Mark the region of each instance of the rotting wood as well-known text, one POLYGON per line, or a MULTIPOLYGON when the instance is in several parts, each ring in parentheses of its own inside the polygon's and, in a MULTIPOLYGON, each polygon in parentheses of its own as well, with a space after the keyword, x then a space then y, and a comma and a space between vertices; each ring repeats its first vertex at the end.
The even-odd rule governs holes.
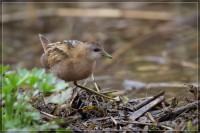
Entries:
POLYGON ((174 118, 183 113, 184 112, 191 111, 189 110, 195 109, 200 106, 200 101, 195 101, 197 102, 190 103, 186 105, 179 108, 177 108, 173 110, 169 111, 165 111, 165 113, 159 116, 157 116, 157 121, 161 122, 162 121, 174 118))
POLYGON ((159 124, 155 123, 147 123, 135 121, 127 121, 121 120, 117 122, 120 124, 136 124, 143 125, 156 126, 159 124))
POLYGON ((162 91, 156 95, 152 97, 147 98, 147 99, 142 102, 138 104, 133 107, 134 110, 137 110, 147 104, 159 97, 163 95, 164 95, 164 93, 166 92, 162 91))
POLYGON ((130 119, 134 121, 135 120, 145 113, 153 107, 163 101, 164 101, 164 96, 159 96, 159 97, 155 99, 155 100, 150 102, 150 103, 146 105, 134 112, 129 116, 129 120, 130 119))

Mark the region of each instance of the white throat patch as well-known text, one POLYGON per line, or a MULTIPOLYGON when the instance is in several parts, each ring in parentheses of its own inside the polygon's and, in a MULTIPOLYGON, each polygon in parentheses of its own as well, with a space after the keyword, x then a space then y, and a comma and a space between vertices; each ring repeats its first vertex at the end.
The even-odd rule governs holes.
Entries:
POLYGON ((98 52, 92 52, 90 55, 90 59, 95 60, 99 59, 100 57, 101 59, 101 54, 98 52))

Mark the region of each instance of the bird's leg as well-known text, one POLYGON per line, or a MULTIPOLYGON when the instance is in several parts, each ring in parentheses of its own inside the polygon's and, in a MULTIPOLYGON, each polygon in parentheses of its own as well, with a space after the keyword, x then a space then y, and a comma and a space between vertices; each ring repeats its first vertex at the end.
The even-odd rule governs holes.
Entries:
MULTIPOLYGON (((93 72, 91 75, 93 82, 93 83, 95 87, 97 92, 99 93, 100 91, 99 86, 98 86, 94 77, 94 76, 93 72)), ((101 99, 103 100, 102 96, 101 99)), ((96 98, 96 97, 95 96, 95 98, 96 98)))
POLYGON ((82 86, 85 86, 87 84, 88 80, 88 77, 83 84, 82 86))
POLYGON ((98 93, 99 92, 100 92, 99 88, 95 80, 94 75, 92 72, 91 76, 95 87, 98 93))
MULTIPOLYGON (((91 76, 95 87, 97 92, 100 92, 99 86, 97 84, 95 80, 93 72, 92 72, 91 76)), ((96 65, 96 60, 94 63, 94 67, 93 65, 94 69, 96 65)))
POLYGON ((98 96, 99 96, 110 99, 115 100, 112 98, 97 92, 91 89, 85 87, 78 84, 77 81, 74 81, 74 84, 75 86, 80 88, 86 91, 88 91, 98 96))
POLYGON ((103 92, 103 90, 98 89, 101 87, 98 86, 94 77, 94 76, 93 72, 91 76, 95 87, 97 91, 98 92, 102 94, 106 94, 116 92, 116 90, 107 91, 103 92))

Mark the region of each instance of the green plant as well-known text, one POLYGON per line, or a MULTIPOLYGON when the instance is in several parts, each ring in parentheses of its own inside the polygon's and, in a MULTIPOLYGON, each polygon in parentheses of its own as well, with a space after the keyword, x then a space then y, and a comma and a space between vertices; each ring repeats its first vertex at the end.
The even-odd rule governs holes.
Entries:
POLYGON ((187 127, 185 132, 190 132, 188 133, 192 132, 191 133, 195 131, 197 131, 197 127, 195 125, 194 126, 190 120, 187 122, 187 127))
POLYGON ((55 77, 51 74, 46 74, 44 69, 37 69, 35 68, 30 71, 18 67, 16 71, 8 71, 9 67, 7 66, 0 66, 0 74, 2 101, 1 99, 2 111, 1 109, 2 117, 3 122, 2 127, 3 130, 38 130, 42 130, 55 129, 60 127, 54 122, 52 122, 44 123, 40 118, 40 113, 34 108, 33 108, 29 102, 34 96, 38 94, 38 92, 46 93, 58 91, 62 89, 65 89, 68 84, 63 81, 57 81, 55 77), (19 90, 21 88, 27 90, 29 90, 22 93, 20 93, 19 90), (24 85, 29 86, 25 89, 24 85))

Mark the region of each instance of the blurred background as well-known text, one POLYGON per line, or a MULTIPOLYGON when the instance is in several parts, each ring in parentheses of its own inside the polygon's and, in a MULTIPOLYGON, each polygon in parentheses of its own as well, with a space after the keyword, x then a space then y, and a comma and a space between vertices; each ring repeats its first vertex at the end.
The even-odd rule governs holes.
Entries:
POLYGON ((160 3, 134 2, 114 3, 92 2, 77 2, 75 3, 3 3, 2 17, 3 27, 3 39, 1 47, 3 54, 3 64, 6 65, 8 64, 14 67, 22 67, 30 69, 36 67, 41 68, 40 57, 43 51, 38 35, 40 33, 44 35, 53 42, 65 40, 71 40, 90 41, 94 40, 99 42, 104 46, 105 50, 113 56, 113 60, 103 59, 97 63, 95 74, 97 82, 102 88, 108 88, 118 90, 117 95, 126 95, 129 97, 141 97, 153 95, 164 89, 167 96, 175 96, 178 98, 184 98, 184 93, 188 92, 184 83, 188 83, 197 84, 197 34, 197 3, 160 3))

